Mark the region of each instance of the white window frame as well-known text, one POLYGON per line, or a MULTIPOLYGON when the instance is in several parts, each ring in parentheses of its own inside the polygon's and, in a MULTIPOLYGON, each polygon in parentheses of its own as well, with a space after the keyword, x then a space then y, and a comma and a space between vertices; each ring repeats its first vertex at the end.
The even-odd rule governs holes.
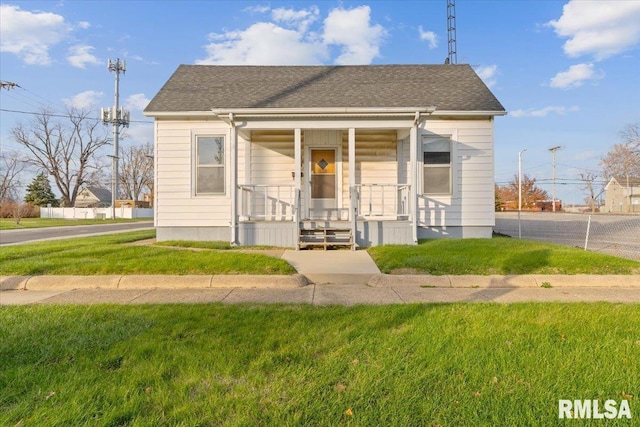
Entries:
POLYGON ((421 157, 419 161, 421 167, 419 169, 421 193, 423 196, 437 197, 453 198, 456 190, 456 160, 457 156, 456 151, 455 136, 453 132, 452 133, 440 134, 423 134, 421 138, 420 151, 420 155, 421 157), (426 145, 432 140, 436 140, 437 139, 448 139, 449 143, 449 152, 450 156, 448 165, 442 164, 427 165, 424 161, 424 156, 426 145), (449 192, 444 193, 432 192, 425 188, 424 175, 425 168, 444 168, 449 167, 449 192))
POLYGON ((227 165, 228 161, 227 154, 227 137, 225 134, 201 133, 197 133, 193 135, 192 150, 192 195, 195 197, 217 197, 226 196, 227 192, 227 165), (221 165, 200 165, 198 157, 198 141, 202 138, 222 138, 222 155, 223 161, 221 165), (198 172, 199 168, 222 168, 223 190, 222 192, 198 192, 198 172))

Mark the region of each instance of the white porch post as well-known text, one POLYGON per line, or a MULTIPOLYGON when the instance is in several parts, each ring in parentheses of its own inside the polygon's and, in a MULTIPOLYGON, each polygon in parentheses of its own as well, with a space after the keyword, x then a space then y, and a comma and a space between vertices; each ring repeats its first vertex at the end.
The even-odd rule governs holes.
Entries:
POLYGON ((417 231, 418 219, 418 200, 417 196, 418 180, 418 172, 417 168, 418 164, 418 123, 416 121, 410 130, 410 175, 409 179, 410 185, 410 212, 412 224, 412 238, 415 245, 418 241, 417 231))
POLYGON ((238 182, 238 168, 237 131, 232 113, 229 115, 230 123, 230 134, 231 180, 230 184, 231 190, 230 196, 231 200, 231 236, 230 241, 231 245, 238 245, 238 208, 237 204, 238 182))
POLYGON ((349 211, 350 213, 349 217, 351 221, 352 236, 354 240, 354 244, 351 249, 355 251, 355 245, 357 234, 357 202, 356 179, 355 145, 355 128, 348 128, 348 150, 349 172, 349 187, 350 201, 349 205, 350 207, 349 211))
MULTIPOLYGON (((295 164, 294 169, 294 199, 293 203, 295 204, 294 219, 296 225, 296 229, 300 229, 301 209, 301 203, 302 167, 302 137, 300 128, 296 128, 294 131, 294 160, 295 164)), ((297 251, 299 249, 298 238, 298 233, 296 233, 294 245, 297 251)))

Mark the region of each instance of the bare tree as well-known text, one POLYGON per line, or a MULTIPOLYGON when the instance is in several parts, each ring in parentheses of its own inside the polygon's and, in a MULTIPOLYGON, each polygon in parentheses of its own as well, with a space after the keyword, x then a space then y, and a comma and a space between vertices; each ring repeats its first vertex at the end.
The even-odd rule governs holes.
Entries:
POLYGON ((27 167, 27 163, 17 151, 2 151, 0 154, 0 204, 6 201, 15 199, 17 196, 17 187, 21 185, 20 176, 21 172, 27 167))
POLYGON ((596 197, 594 187, 594 182, 597 178, 596 174, 592 172, 579 173, 580 179, 585 183, 580 189, 585 190, 589 193, 585 200, 589 205, 592 213, 595 212, 595 205, 596 197))
POLYGON ((624 130, 620 132, 620 136, 625 144, 629 145, 629 148, 637 154, 640 153, 640 123, 630 123, 632 124, 627 124, 624 130))
POLYGON ((619 133, 623 143, 614 144, 609 152, 602 158, 601 163, 604 178, 609 179, 614 176, 631 177, 640 177, 640 124, 636 123, 627 125, 624 130, 619 133))
POLYGON ((138 201, 143 191, 152 189, 154 176, 153 155, 153 146, 149 143, 139 146, 131 146, 120 149, 120 166, 119 183, 124 197, 131 200, 138 201))
POLYGON ((99 150, 109 144, 106 133, 100 121, 90 116, 91 112, 83 109, 69 108, 62 120, 56 117, 48 110, 43 110, 27 125, 20 123, 11 130, 12 135, 15 141, 27 148, 32 155, 29 162, 46 171, 52 177, 61 196, 61 206, 73 206, 77 195, 81 187, 86 184, 91 184, 93 179, 100 174, 101 165, 97 157, 99 150))

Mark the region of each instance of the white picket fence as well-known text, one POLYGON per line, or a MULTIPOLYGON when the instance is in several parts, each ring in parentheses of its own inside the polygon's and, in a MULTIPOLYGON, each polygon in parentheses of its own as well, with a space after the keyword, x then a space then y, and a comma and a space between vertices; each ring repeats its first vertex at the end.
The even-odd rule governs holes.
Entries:
MULTIPOLYGON (((112 219, 113 210, 109 207, 103 208, 85 208, 65 207, 61 208, 45 207, 40 207, 40 218, 65 219, 112 219)), ((141 208, 119 207, 115 209, 115 217, 127 219, 142 218, 153 218, 153 208, 141 208)))

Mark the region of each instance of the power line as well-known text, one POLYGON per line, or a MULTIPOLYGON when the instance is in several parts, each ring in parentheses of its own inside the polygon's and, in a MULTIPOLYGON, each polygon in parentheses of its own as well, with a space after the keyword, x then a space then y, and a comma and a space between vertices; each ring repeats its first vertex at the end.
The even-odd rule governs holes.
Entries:
MULTIPOLYGON (((27 111, 15 110, 0 108, 0 111, 7 112, 23 114, 34 115, 42 115, 50 117, 57 117, 66 118, 70 117, 69 115, 49 113, 43 112, 33 112, 27 111)), ((137 123, 150 124, 154 123, 150 121, 130 120, 130 122, 137 123)), ((86 119, 98 121, 102 121, 102 118, 94 118, 86 117, 86 119)), ((77 116, 70 116, 73 118, 82 118, 77 116)))

